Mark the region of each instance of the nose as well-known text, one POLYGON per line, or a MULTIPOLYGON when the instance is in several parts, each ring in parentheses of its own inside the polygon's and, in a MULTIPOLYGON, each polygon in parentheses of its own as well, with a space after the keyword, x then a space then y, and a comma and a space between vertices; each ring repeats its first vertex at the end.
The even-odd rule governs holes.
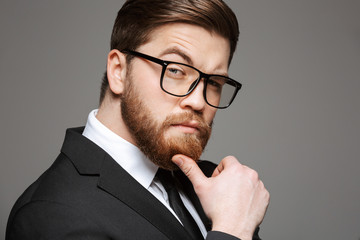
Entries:
POLYGON ((188 95, 180 99, 180 107, 184 109, 189 108, 190 108, 194 111, 201 112, 203 112, 204 108, 205 108, 206 104, 203 94, 204 86, 204 82, 202 81, 200 81, 194 90, 188 95))

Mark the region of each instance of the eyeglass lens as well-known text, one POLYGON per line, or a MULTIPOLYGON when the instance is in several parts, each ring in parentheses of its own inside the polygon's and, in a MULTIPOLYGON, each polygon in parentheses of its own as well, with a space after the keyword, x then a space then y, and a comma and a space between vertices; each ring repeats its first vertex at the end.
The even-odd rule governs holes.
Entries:
MULTIPOLYGON (((188 66, 176 63, 170 63, 166 68, 163 74, 162 82, 162 86, 164 90, 174 95, 183 96, 187 94, 193 90, 195 83, 199 80, 200 74, 197 70, 188 66)), ((229 105, 237 89, 235 85, 229 82, 228 78, 220 76, 210 76, 205 85, 206 86, 205 97, 207 102, 211 105, 218 107, 225 107, 229 105)))

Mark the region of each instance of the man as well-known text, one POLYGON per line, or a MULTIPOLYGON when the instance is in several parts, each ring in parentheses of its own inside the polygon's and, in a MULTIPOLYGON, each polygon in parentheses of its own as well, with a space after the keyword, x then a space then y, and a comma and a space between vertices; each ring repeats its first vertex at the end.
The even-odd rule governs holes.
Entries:
POLYGON ((60 155, 48 170, 24 192, 15 205, 9 217, 6 239, 221 239, 259 239, 258 228, 264 217, 269 200, 269 194, 255 171, 241 164, 233 157, 227 157, 217 166, 209 162, 198 160, 210 136, 212 122, 218 108, 227 108, 231 103, 242 85, 227 76, 228 68, 237 44, 238 28, 236 17, 222 0, 128 0, 120 10, 114 25, 111 41, 111 50, 108 56, 107 69, 102 85, 99 109, 91 112, 85 127, 68 129, 60 155))

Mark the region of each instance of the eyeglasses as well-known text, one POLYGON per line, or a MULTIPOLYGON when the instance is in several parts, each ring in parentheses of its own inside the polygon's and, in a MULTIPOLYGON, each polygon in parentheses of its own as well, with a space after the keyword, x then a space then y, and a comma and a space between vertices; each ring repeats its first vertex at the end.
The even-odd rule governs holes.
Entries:
POLYGON ((207 74, 189 65, 181 63, 162 60, 139 52, 128 50, 123 50, 121 52, 148 60, 162 66, 162 70, 160 80, 161 89, 172 96, 180 97, 184 97, 190 94, 198 85, 201 79, 204 79, 204 83, 203 96, 207 104, 215 108, 222 109, 227 108, 233 101, 237 93, 241 88, 242 84, 228 77, 220 75, 207 74))

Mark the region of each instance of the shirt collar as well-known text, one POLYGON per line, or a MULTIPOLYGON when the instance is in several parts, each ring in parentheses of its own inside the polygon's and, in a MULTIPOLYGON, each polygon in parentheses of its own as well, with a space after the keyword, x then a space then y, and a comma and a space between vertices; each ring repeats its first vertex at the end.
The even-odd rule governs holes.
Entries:
POLYGON ((141 152, 139 148, 122 138, 118 135, 113 132, 100 122, 96 117, 98 110, 96 109, 90 112, 85 128, 82 134, 100 147, 106 152, 123 168, 136 180, 144 187, 148 189, 153 180, 156 173, 158 167, 153 163, 141 152))

